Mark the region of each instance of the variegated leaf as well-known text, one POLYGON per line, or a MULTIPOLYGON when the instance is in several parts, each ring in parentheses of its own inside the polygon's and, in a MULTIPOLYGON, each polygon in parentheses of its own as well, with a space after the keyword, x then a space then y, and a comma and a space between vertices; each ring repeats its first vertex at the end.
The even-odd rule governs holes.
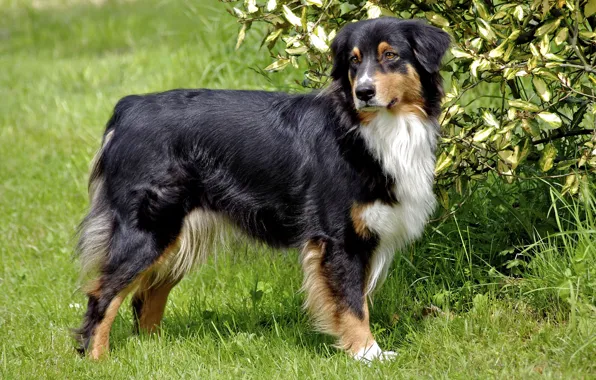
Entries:
POLYGON ((313 47, 319 51, 323 53, 327 52, 329 50, 329 46, 327 45, 323 39, 319 38, 316 34, 312 33, 310 35, 309 33, 310 42, 313 47))
POLYGON ((508 103, 510 107, 512 107, 527 111, 534 112, 539 112, 540 108, 536 105, 530 102, 524 101, 520 99, 515 99, 513 100, 508 100, 508 103))
POLYGON ((515 9, 513 13, 516 18, 520 21, 522 21, 524 17, 524 11, 522 6, 520 5, 518 5, 515 9))
POLYGON ((535 36, 539 37, 540 36, 551 33, 556 30, 559 26, 561 22, 560 18, 553 21, 547 23, 538 28, 535 33, 535 36))
POLYGON ((444 17, 441 15, 434 12, 426 12, 425 15, 428 20, 432 23, 438 26, 443 27, 448 27, 450 24, 448 20, 444 17))
POLYGON ((263 70, 268 71, 278 71, 282 70, 290 63, 290 59, 286 58, 282 58, 277 60, 268 66, 263 70))
POLYGON ((562 121, 560 117, 556 114, 548 112, 540 112, 537 116, 538 118, 548 125, 549 129, 557 129, 561 127, 562 123, 562 121))
POLYGON ((314 5, 318 7, 322 7, 323 5, 322 0, 303 0, 309 5, 314 5))
POLYGON ((568 35, 568 28, 565 27, 560 30, 555 37, 555 42, 557 45, 561 45, 563 42, 567 41, 568 35))
POLYGON ((555 146, 551 142, 544 147, 542 151, 540 160, 539 161, 539 165, 542 171, 546 172, 553 168, 554 161, 556 157, 558 152, 555 146))
POLYGON ((245 0, 245 7, 248 13, 251 14, 259 11, 258 7, 256 5, 256 0, 245 0))
POLYGON ((493 127, 488 127, 479 131, 474 135, 473 140, 475 142, 482 142, 489 138, 490 136, 493 132, 495 128, 493 127))
POLYGON ((292 12, 292 11, 288 6, 284 4, 282 7, 284 16, 288 22, 293 25, 298 27, 302 26, 301 19, 292 12))
POLYGON ((541 98, 543 100, 546 102, 550 101, 551 97, 551 93, 545 82, 540 78, 536 76, 534 76, 533 81, 534 86, 536 91, 541 98))

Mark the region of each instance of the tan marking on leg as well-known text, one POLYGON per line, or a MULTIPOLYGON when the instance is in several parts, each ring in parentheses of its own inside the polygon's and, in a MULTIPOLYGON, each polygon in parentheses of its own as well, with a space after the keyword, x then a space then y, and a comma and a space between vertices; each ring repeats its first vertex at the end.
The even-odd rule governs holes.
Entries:
POLYGON ((148 333, 153 333, 158 330, 164 313, 169 293, 175 285, 175 284, 168 283, 161 286, 155 287, 150 289, 147 294, 144 302, 139 321, 139 329, 148 333))
POLYGON ((355 232, 363 239, 368 239, 371 237, 371 233, 363 219, 362 214, 366 209, 369 205, 356 203, 352 205, 351 212, 351 217, 355 232))
POLYGON ((323 255, 325 248, 325 243, 315 242, 312 241, 307 243, 302 253, 302 265, 304 273, 304 278, 302 288, 306 293, 304 308, 310 311, 313 317, 315 326, 321 331, 333 334, 334 328, 335 303, 323 272, 322 261, 323 255))
POLYGON ((146 333, 153 333, 158 331, 165 309, 169 293, 181 278, 173 277, 171 263, 172 256, 178 252, 180 236, 169 245, 151 267, 139 276, 138 288, 132 299, 138 299, 142 300, 142 306, 136 321, 138 329, 146 333))
POLYGON ((370 330, 368 307, 363 295, 363 319, 359 318, 338 302, 337 298, 333 296, 332 291, 328 283, 322 261, 325 250, 325 243, 311 242, 307 243, 302 253, 302 264, 305 276, 302 289, 307 292, 304 306, 313 316, 316 327, 321 331, 329 334, 338 338, 338 347, 353 355, 363 348, 367 348, 374 344, 374 339, 370 330))
POLYGON ((96 327, 91 342, 90 357, 94 360, 98 360, 104 356, 109 350, 109 336, 112 324, 118 312, 118 310, 123 301, 126 296, 126 292, 123 292, 114 298, 107 309, 103 319, 96 327))
POLYGON ((152 285, 164 282, 168 282, 172 276, 173 267, 172 260, 176 259, 175 255, 179 252, 182 233, 180 233, 178 237, 164 249, 162 253, 150 267, 139 276, 139 287, 148 287, 152 285), (150 278, 151 282, 147 283, 150 278))
POLYGON ((139 330, 148 333, 153 333, 158 331, 165 309, 169 293, 178 282, 174 280, 168 282, 154 283, 152 276, 144 276, 144 277, 134 297, 142 299, 142 306, 138 316, 138 326, 139 330))
MULTIPOLYGON (((102 320, 95 328, 91 341, 90 358, 97 360, 104 356, 109 350, 109 338, 111 327, 121 305, 128 294, 134 289, 140 286, 145 286, 150 288, 152 284, 146 282, 149 278, 154 279, 154 272, 161 266, 168 261, 169 256, 177 245, 176 240, 166 248, 163 252, 149 268, 137 277, 122 291, 111 301, 102 320)), ((155 287, 156 292, 151 292, 149 298, 150 311, 142 327, 159 325, 167 297, 171 289, 177 282, 172 281, 169 289, 166 287, 155 287)), ((89 282, 85 288, 87 294, 91 295, 97 298, 101 298, 101 288, 103 284, 102 276, 89 282)), ((155 330, 154 326, 149 330, 155 330)))
POLYGON ((89 281, 84 285, 82 287, 83 292, 85 292, 88 296, 92 296, 98 299, 100 295, 101 285, 102 284, 101 277, 99 277, 89 281))
POLYGON ((364 348, 368 348, 374 344, 375 340, 370 330, 369 321, 369 315, 368 306, 365 299, 363 305, 364 315, 363 319, 360 319, 352 313, 346 310, 339 315, 337 326, 339 334, 339 340, 338 345, 353 356, 354 355, 364 348))

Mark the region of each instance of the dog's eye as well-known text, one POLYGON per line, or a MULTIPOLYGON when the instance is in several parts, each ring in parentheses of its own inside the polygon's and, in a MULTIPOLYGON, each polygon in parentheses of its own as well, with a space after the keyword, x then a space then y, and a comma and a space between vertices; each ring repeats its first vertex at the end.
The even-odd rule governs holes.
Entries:
POLYGON ((390 60, 396 59, 399 56, 394 52, 390 51, 386 51, 383 55, 385 59, 390 60))
POLYGON ((358 64, 360 61, 357 56, 353 56, 349 58, 349 61, 353 64, 358 64))

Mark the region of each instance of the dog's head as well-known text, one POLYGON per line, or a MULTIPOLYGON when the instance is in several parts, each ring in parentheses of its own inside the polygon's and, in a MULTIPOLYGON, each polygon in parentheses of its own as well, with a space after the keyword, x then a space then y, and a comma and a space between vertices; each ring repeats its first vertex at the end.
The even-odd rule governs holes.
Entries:
POLYGON ((349 98, 353 100, 354 108, 363 118, 384 109, 394 113, 416 110, 425 113, 438 107, 436 103, 440 100, 441 89, 439 71, 441 60, 450 42, 450 36, 440 29, 417 20, 403 20, 388 17, 349 24, 340 30, 331 46, 334 57, 334 64, 331 75, 334 80, 339 82, 349 98))

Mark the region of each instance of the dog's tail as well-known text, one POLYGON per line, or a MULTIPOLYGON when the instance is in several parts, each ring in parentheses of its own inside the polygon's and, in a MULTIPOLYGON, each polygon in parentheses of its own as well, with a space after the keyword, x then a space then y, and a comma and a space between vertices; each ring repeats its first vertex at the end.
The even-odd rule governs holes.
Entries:
POLYGON ((105 169, 106 151, 111 143, 116 130, 122 128, 123 118, 138 100, 138 96, 132 95, 123 98, 116 105, 113 113, 106 126, 101 147, 92 160, 88 186, 90 205, 89 212, 80 224, 78 230, 78 242, 76 248, 76 253, 79 257, 81 268, 81 279, 90 278, 99 268, 108 256, 114 228, 114 213, 110 205, 106 190, 106 173, 105 169))
POLYGON ((105 152, 110 143, 122 113, 122 100, 116 107, 112 116, 106 126, 101 147, 92 160, 88 186, 90 205, 89 211, 78 227, 78 241, 75 252, 79 258, 81 269, 81 280, 90 279, 104 261, 109 253, 109 249, 112 238, 114 222, 114 215, 110 206, 105 187, 105 152))

